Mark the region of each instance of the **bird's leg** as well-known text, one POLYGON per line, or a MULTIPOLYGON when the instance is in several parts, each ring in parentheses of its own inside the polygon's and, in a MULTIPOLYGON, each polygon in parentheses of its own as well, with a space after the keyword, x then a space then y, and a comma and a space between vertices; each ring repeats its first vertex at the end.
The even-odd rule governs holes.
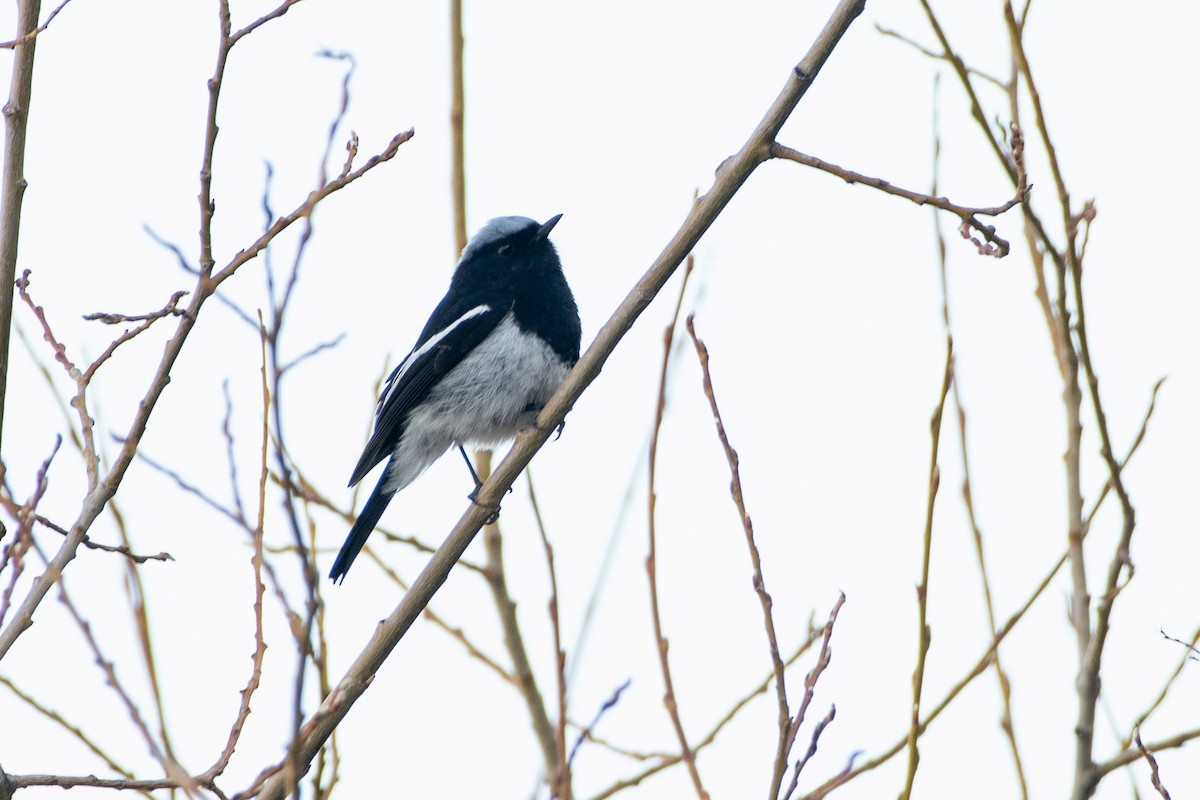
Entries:
POLYGON ((458 448, 466 464, 474 482, 475 488, 468 496, 473 502, 479 490, 482 486, 483 482, 479 477, 470 458, 466 452, 464 447, 460 444, 458 448))
MULTIPOLYGON (((468 498, 471 502, 492 512, 492 513, 485 523, 489 525, 493 524, 498 520, 500 508, 496 506, 484 505, 476 500, 479 491, 483 484, 477 473, 469 456, 465 451, 464 447, 460 444, 458 448, 461 453, 475 483, 475 488, 469 493, 468 498)), ((509 490, 511 493, 511 486, 509 490)))

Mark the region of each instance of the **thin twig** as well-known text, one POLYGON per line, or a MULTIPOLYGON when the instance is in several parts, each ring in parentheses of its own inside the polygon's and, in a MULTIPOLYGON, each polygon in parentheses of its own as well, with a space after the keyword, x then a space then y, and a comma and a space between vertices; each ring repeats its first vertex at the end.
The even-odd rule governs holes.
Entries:
POLYGON ((94 421, 88 410, 87 399, 87 392, 90 376, 79 369, 67 354, 66 346, 55 336, 43 307, 37 305, 29 294, 30 278, 31 272, 27 268, 16 282, 19 296, 32 312, 39 323, 43 332, 43 337, 53 350, 56 360, 61 364, 76 388, 76 393, 70 403, 75 409, 78 419, 79 431, 83 444, 81 451, 86 465, 89 492, 94 492, 97 486, 99 473, 99 461, 96 451, 94 436, 94 421))
MULTIPOLYGON (((974 546, 984 599, 988 632, 996 631, 996 616, 982 533, 975 511, 972 488, 970 462, 968 450, 967 417, 960 391, 960 383, 956 376, 952 384, 952 395, 957 419, 960 460, 963 475, 961 493, 974 546)), ((1028 788, 1013 721, 1010 681, 1003 667, 999 649, 996 650, 994 664, 1002 706, 1000 726, 1005 735, 1013 761, 1022 800, 1028 800, 1028 788)), ((949 283, 946 242, 940 225, 940 218, 935 212, 932 216, 937 247, 943 322, 947 334, 952 336, 949 283)), ((933 177, 931 195, 938 192, 941 158, 940 107, 940 73, 934 82, 933 139, 933 177)))
POLYGON ((918 611, 918 638, 917 661, 914 671, 910 729, 907 740, 908 761, 904 788, 900 796, 902 800, 908 800, 911 796, 919 761, 918 739, 922 732, 921 715, 921 704, 926 661, 931 639, 931 631, 927 621, 929 582, 935 504, 940 482, 940 470, 938 459, 942 420, 948 395, 954 376, 954 359, 953 340, 947 332, 946 355, 939 398, 930 422, 931 444, 925 523, 923 539, 921 580, 917 587, 918 611))
POLYGON ((654 422, 648 452, 647 483, 647 524, 648 552, 645 561, 649 593, 651 618, 659 665, 664 687, 663 703, 679 745, 681 758, 686 767, 698 797, 702 800, 707 800, 709 795, 705 789, 683 726, 674 689, 669 656, 669 641, 664 632, 660 610, 657 574, 657 528, 656 521, 657 493, 656 486, 658 445, 666 404, 667 377, 675 329, 688 277, 694 264, 694 257, 690 254, 676 305, 675 314, 663 333, 663 356, 656 399, 654 422))
POLYGON ((750 556, 753 588, 761 606, 770 659, 775 676, 778 711, 778 733, 774 763, 768 794, 771 798, 779 798, 781 785, 787 770, 789 753, 795 735, 787 693, 784 666, 780 654, 773 614, 773 602, 766 588, 759 551, 754 536, 753 525, 747 510, 740 475, 740 459, 728 438, 715 395, 710 369, 708 348, 695 332, 694 314, 689 314, 686 320, 686 328, 695 348, 701 370, 703 389, 711 411, 719 440, 725 454, 731 477, 730 494, 737 511, 750 556))
MULTIPOLYGON (((129 544, 113 545, 104 544, 93 540, 89 537, 85 537, 81 544, 86 548, 94 550, 122 555, 132 563, 143 564, 152 561, 175 561, 174 557, 169 552, 160 552, 156 554, 137 554, 132 551, 129 544)), ((64 536, 69 535, 69 531, 39 514, 35 516, 39 523, 64 536)))
MULTIPOLYGON (((546 559, 550 591, 548 610, 553 636, 558 707, 558 717, 555 729, 555 743, 557 762, 550 784, 553 796, 565 800, 569 800, 572 794, 571 763, 577 744, 568 755, 566 743, 566 729, 568 717, 568 700, 566 654, 562 643, 561 622, 559 611, 559 594, 553 548, 542 516, 535 489, 531 470, 527 469, 525 473, 530 502, 546 559)), ((620 693, 619 689, 610 704, 615 704, 620 693)))
MULTIPOLYGON (((693 748, 693 753, 699 753, 713 743, 721 731, 745 708, 758 696, 766 693, 775 678, 773 670, 751 690, 741 697, 693 748)), ((659 758, 659 762, 650 766, 634 775, 616 782, 595 796, 590 800, 605 800, 625 789, 638 785, 650 777, 681 762, 682 758, 678 754, 665 755, 660 754, 649 756, 659 758)), ((789 667, 802 657, 822 636, 822 629, 813 629, 810 622, 809 630, 806 638, 784 663, 789 667)), ((611 747, 607 749, 634 757, 638 757, 611 747)))
MULTIPOLYGON (((491 591, 499 617, 506 649, 512 662, 516 685, 525 703, 542 756, 546 776, 551 779, 556 775, 559 759, 555 727, 550 720, 530 662, 517 616, 517 607, 509 591, 503 561, 502 538, 498 524, 487 524, 484 536, 486 566, 483 573, 491 591)), ((490 461, 477 461, 477 470, 490 468, 490 461)), ((480 479, 487 481, 489 472, 479 472, 480 479)))
MULTIPOLYGON (((1022 619, 1037 600, 1051 584, 1053 579, 1067 560, 1065 553, 1053 566, 1020 608, 999 628, 984 652, 971 668, 919 722, 917 737, 923 735, 928 728, 967 686, 986 671, 998 647, 1022 619)), ((912 736, 911 732, 886 750, 856 766, 851 765, 827 780, 811 792, 803 796, 803 800, 819 800, 835 789, 891 760, 895 756, 905 750, 912 736)))
MULTIPOLYGON (((884 36, 896 39, 932 59, 944 61, 954 65, 953 58, 945 52, 939 53, 909 37, 899 32, 876 23, 875 28, 877 32, 884 36)), ((1009 84, 976 68, 964 66, 966 74, 978 77, 1001 89, 1007 90, 1009 84)))
MULTIPOLYGON (((518 682, 515 676, 500 664, 498 660, 488 655, 472 642, 461 627, 452 624, 428 606, 422 614, 425 618, 444 631, 461 644, 469 656, 478 660, 504 681, 516 686, 518 682)), ((403 591, 407 591, 411 586, 392 567, 368 548, 363 551, 380 567, 381 571, 403 591)))
POLYGON ((34 489, 27 500, 19 507, 13 505, 11 500, 6 497, 6 503, 11 504, 9 510, 17 520, 17 529, 15 533, 15 543, 10 547, 5 548, 0 558, 0 566, 12 565, 10 581, 0 598, 0 624, 5 619, 10 608, 12 595, 17 581, 24 570, 24 557, 28 550, 36 546, 32 533, 33 522, 37 517, 36 509, 48 487, 48 477, 50 466, 61 447, 62 437, 58 435, 51 451, 36 473, 34 489))
MULTIPOLYGON (((789 753, 793 747, 796 736, 814 697, 818 681, 831 662, 832 655, 830 643, 837 617, 846 599, 844 593, 839 592, 839 596, 832 609, 822 632, 822 641, 816 664, 806 677, 804 683, 805 692, 798 711, 792 721, 788 747, 789 753)), ((835 708, 831 706, 830 712, 815 727, 810 740, 810 745, 804 756, 795 763, 792 778, 782 797, 789 800, 797 788, 800 775, 804 767, 816 752, 820 735, 832 721, 836 713, 835 708)))
POLYGON ((105 676, 106 682, 124 706, 136 730, 140 733, 151 754, 159 763, 167 777, 191 797, 192 793, 191 778, 152 734, 137 705, 118 677, 114 662, 106 658, 93 632, 91 624, 84 618, 70 598, 61 576, 57 583, 60 601, 79 629, 98 666, 105 676))
MULTIPOLYGON (((241 700, 225 746, 215 762, 203 775, 209 781, 221 775, 228 766, 251 711, 251 699, 261 683, 263 664, 267 647, 263 633, 263 600, 265 585, 262 578, 264 558, 263 547, 266 501, 266 489, 268 474, 270 390, 268 380, 265 342, 260 338, 262 416, 256 524, 252 532, 252 545, 251 564, 254 587, 254 602, 252 606, 255 627, 251 671, 245 687, 240 692, 241 700)), ((229 445, 229 460, 233 471, 232 438, 229 432, 227 412, 225 430, 229 445)), ((231 479, 236 484, 236 472, 231 472, 231 479)), ((237 504, 240 515, 242 506, 238 499, 237 504)))
POLYGON ((1014 197, 1000 205, 989 207, 969 207, 953 203, 947 198, 897 187, 883 179, 860 174, 776 143, 771 146, 771 156, 802 164, 835 175, 849 183, 866 185, 892 195, 908 199, 918 205, 927 205, 955 214, 961 221, 960 231, 963 237, 973 242, 981 254, 1003 258, 1010 252, 1010 242, 996 235, 995 228, 979 221, 978 216, 998 216, 1025 202, 1032 187, 1028 184, 1023 157, 1023 140, 1019 129, 1014 124, 1011 129, 1010 152, 1016 170, 1017 188, 1014 197), (980 232, 987 244, 971 237, 970 230, 980 232))
POLYGON ((40 714, 51 720, 67 731, 78 740, 110 769, 127 779, 133 779, 133 773, 119 764, 84 732, 81 728, 67 721, 59 712, 40 703, 35 698, 19 689, 11 680, 0 674, 0 682, 24 702, 40 714))
POLYGON ((1164 800, 1171 800, 1169 792, 1162 783, 1160 777, 1158 764, 1152 752, 1144 745, 1140 736, 1140 730, 1135 730, 1134 739, 1141 754, 1150 766, 1152 785, 1164 800))
MULTIPOLYGON (((1117 755, 1107 761, 1096 764, 1095 771, 1098 780, 1114 770, 1127 766, 1142 758, 1140 750, 1135 747, 1125 749, 1117 755)), ((1190 742, 1200 739, 1200 728, 1192 728, 1150 743, 1145 747, 1152 752, 1160 752, 1167 749, 1178 748, 1190 742)))
POLYGON ((622 694, 632 684, 632 679, 628 679, 615 689, 613 693, 600 707, 589 723, 581 729, 568 757, 568 763, 572 762, 581 745, 585 741, 593 738, 593 732, 606 712, 616 706, 622 694))
POLYGON ((36 787, 57 787, 63 789, 86 787, 136 791, 146 794, 157 790, 180 790, 190 787, 198 787, 208 790, 224 800, 225 796, 214 784, 207 785, 191 779, 180 782, 171 778, 130 780, 126 779, 101 778, 94 775, 77 776, 37 774, 19 775, 8 774, 4 777, 12 790, 36 787))
MULTIPOLYGON (((39 35, 46 30, 54 19, 72 0, 64 0, 58 6, 54 8, 46 18, 45 21, 32 30, 27 32, 15 39, 3 42, 0 42, 0 49, 14 49, 20 46, 30 43, 39 35)), ((34 17, 36 22, 36 13, 34 17)), ((40 2, 38 6, 40 9, 40 2)))

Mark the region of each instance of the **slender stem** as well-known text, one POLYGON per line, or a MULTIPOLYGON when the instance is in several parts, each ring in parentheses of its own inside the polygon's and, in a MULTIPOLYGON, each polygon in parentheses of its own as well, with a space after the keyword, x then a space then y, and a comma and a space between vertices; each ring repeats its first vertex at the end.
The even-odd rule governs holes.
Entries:
POLYGON ((467 242, 465 158, 465 84, 464 44, 462 8, 462 0, 450 0, 451 91, 450 125, 451 131, 451 179, 452 207, 454 218, 455 256, 462 252, 467 242))
MULTIPOLYGON (((549 720, 544 701, 536 681, 517 619, 516 604, 512 599, 507 586, 502 551, 502 539, 497 525, 488 525, 484 535, 487 563, 484 569, 484 574, 490 588, 499 615, 506 648, 512 661, 515 682, 525 702, 543 758, 543 765, 547 776, 554 776, 558 762, 555 728, 549 720)), ((479 476, 486 481, 490 473, 485 470, 479 476)))
MULTIPOLYGON (((553 548, 539 506, 531 472, 527 469, 525 473, 531 506, 543 546, 546 559, 550 589, 548 608, 553 635, 558 702, 558 713, 554 742, 557 753, 557 763, 550 783, 552 795, 560 800, 568 800, 572 797, 571 766, 571 755, 567 753, 566 732, 568 717, 568 697, 566 663, 566 653, 563 648, 559 610, 559 593, 553 548)), ((619 689, 611 702, 615 704, 621 690, 619 689)))
MULTIPOLYGON (((686 318, 687 331, 693 342, 701 368, 703 387, 731 475, 730 493, 741 522, 751 562, 752 584, 761 606, 769 653, 775 678, 779 733, 768 798, 779 798, 783 778, 786 774, 789 756, 803 714, 798 714, 796 724, 793 724, 787 693, 784 664, 779 649, 773 614, 773 601, 766 588, 759 551, 755 541, 752 521, 747 511, 740 475, 740 459, 728 438, 716 398, 710 370, 710 357, 707 347, 695 331, 693 314, 686 318)), ((819 674, 819 668, 814 668, 813 675, 819 674)))
MULTIPOLYGON (((527 707, 532 725, 541 750, 547 776, 555 776, 565 754, 559 751, 554 725, 550 722, 544 700, 538 688, 524 643, 516 612, 516 606, 508 592, 503 561, 503 541, 500 526, 494 523, 485 527, 485 547, 487 562, 484 569, 500 619, 506 646, 513 664, 513 676, 527 707)), ((451 98, 450 117, 451 139, 451 187, 455 260, 467 245, 465 143, 465 49, 462 0, 450 0, 451 98)), ((484 480, 492 471, 492 456, 490 451, 478 451, 474 454, 475 470, 484 480)), ((569 781, 565 773, 561 777, 569 797, 569 781)), ((551 786, 562 790, 562 785, 552 781, 551 786)))
POLYGON ((37 28, 41 5, 40 0, 20 0, 17 5, 17 31, 20 38, 28 37, 15 46, 8 102, 4 106, 5 134, 3 163, 0 169, 0 441, 2 441, 14 294, 23 196, 27 184, 24 175, 25 148, 31 100, 36 37, 32 35, 37 28))
POLYGON ((674 314, 663 334, 663 356, 656 399, 654 423, 648 450, 647 489, 647 524, 648 554, 645 558, 653 632, 664 689, 663 702, 680 748, 680 756, 686 767, 698 797, 705 800, 709 797, 698 770, 694 751, 689 744, 679 711, 669 659, 669 642, 664 632, 660 607, 657 574, 657 491, 656 487, 659 439, 666 408, 667 379, 675 331, 681 309, 688 278, 694 265, 694 257, 689 255, 674 314))
MULTIPOLYGON (((975 550, 984 598, 988 633, 995 632, 997 624, 995 608, 981 530, 974 508, 967 431, 967 417, 960 392, 960 383, 956 376, 952 386, 952 396, 957 420, 960 458, 963 474, 961 493, 975 550)), ((1001 727, 1005 734, 1013 761, 1022 800, 1028 800, 1028 786, 1013 721, 1010 683, 1002 664, 999 648, 996 649, 994 664, 1002 704, 1001 727)), ((947 264, 947 247, 936 211, 933 216, 935 238, 938 249, 938 266, 942 297, 942 315, 945 329, 952 337, 949 279, 947 264)), ((930 194, 936 195, 939 187, 941 142, 940 125, 940 75, 934 82, 933 139, 933 177, 930 194)), ((1023 173, 1023 167, 1018 159, 1018 169, 1023 173)), ((1018 130, 1014 121, 1013 129, 1018 130)))
POLYGON ((926 517, 924 530, 921 580, 917 588, 918 604, 918 643, 917 662, 914 670, 910 729, 907 742, 909 756, 904 789, 900 796, 904 800, 911 797, 919 760, 918 740, 923 730, 921 722, 921 702, 926 660, 932 635, 927 620, 929 577, 935 503, 940 481, 940 469, 938 463, 941 425, 947 398, 954 375, 953 340, 947 333, 946 358, 939 398, 930 423, 931 441, 926 517))

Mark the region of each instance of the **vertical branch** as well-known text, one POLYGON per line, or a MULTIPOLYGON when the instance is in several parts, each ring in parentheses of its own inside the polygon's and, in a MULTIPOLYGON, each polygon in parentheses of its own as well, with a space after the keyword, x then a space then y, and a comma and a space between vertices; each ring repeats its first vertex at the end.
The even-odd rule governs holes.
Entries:
POLYGON ((9 97, 3 108, 5 131, 3 164, 0 168, 0 438, 2 440, 13 307, 22 205, 26 182, 23 169, 31 98, 36 37, 31 34, 37 29, 40 12, 40 0, 21 0, 17 4, 17 32, 20 43, 15 45, 9 97))
MULTIPOLYGON (((516 613, 516 605, 508 593, 503 562, 503 540, 499 524, 493 521, 483 528, 487 563, 484 571, 500 616, 506 647, 512 660, 516 683, 526 704, 534 731, 542 752, 545 771, 553 790, 567 792, 556 796, 569 797, 569 775, 560 768, 565 752, 558 743, 555 728, 551 723, 528 658, 516 613)), ((450 0, 451 100, 450 116, 451 138, 451 192, 456 261, 467 244, 465 156, 465 67, 462 0, 450 0)), ((492 456, 490 451, 479 450, 474 453, 475 471, 485 481, 492 471, 492 456)), ((565 724, 565 715, 558 723, 565 724)))
POLYGON ((709 353, 704 343, 696 334, 693 314, 686 318, 686 326, 695 348, 701 368, 704 392, 709 404, 720 442, 726 456, 731 475, 730 492, 741 522, 750 556, 754 589, 761 604, 777 696, 779 735, 768 798, 778 798, 787 767, 789 755, 799 721, 793 726, 786 688, 784 663, 780 654, 773 616, 773 602, 766 589, 759 552, 755 541, 752 522, 746 507, 740 478, 739 457, 728 439, 716 399, 709 366, 709 353))
POLYGON ((922 731, 920 708, 926 659, 931 639, 931 632, 927 622, 928 592, 934 510, 940 479, 940 469, 938 465, 938 453, 940 441, 940 429, 947 398, 953 378, 953 339, 947 334, 946 359, 939 399, 931 420, 931 451, 925 527, 924 531, 921 581, 917 588, 919 628, 917 661, 913 677, 913 689, 911 721, 907 742, 908 750, 908 763, 904 789, 900 796, 902 800, 908 800, 911 796, 919 761, 918 739, 922 731))
POLYGON ((703 800, 707 800, 708 796, 696 766, 694 752, 689 745, 682 723, 674 691, 669 658, 669 642, 663 633, 657 583, 656 472, 659 437, 665 413, 667 378, 674 336, 688 278, 694 266, 694 257, 689 255, 674 314, 663 335, 663 358, 656 403, 655 414, 648 454, 648 553, 645 563, 647 573, 654 634, 664 686, 663 702, 676 734, 682 758, 688 770, 698 796, 703 800))
POLYGON ((1006 0, 1004 10, 1015 65, 1029 93, 1035 121, 1058 193, 1063 226, 1067 241, 1063 254, 1055 263, 1059 295, 1060 335, 1067 358, 1065 397, 1068 417, 1068 484, 1069 536, 1073 582, 1072 615, 1079 651, 1078 708, 1073 800, 1084 800, 1093 794, 1099 778, 1093 756, 1096 709, 1100 692, 1100 666, 1112 605, 1117 593, 1120 574, 1129 561, 1128 550, 1135 524, 1134 511, 1120 476, 1120 467, 1113 452, 1088 346, 1082 290, 1082 256, 1077 242, 1079 222, 1091 213, 1090 203, 1081 214, 1074 213, 1035 81, 1023 45, 1023 22, 1018 22, 1012 4, 1006 0), (1091 627, 1082 542, 1084 531, 1082 494, 1079 490, 1079 456, 1082 432, 1081 414, 1082 394, 1079 375, 1081 365, 1088 381, 1103 457, 1109 470, 1111 484, 1122 504, 1123 530, 1097 609, 1095 631, 1091 627), (1073 341, 1067 315, 1068 293, 1073 303, 1076 319, 1073 341))
POLYGON ((558 717, 555 729, 555 744, 557 762, 553 778, 550 782, 552 796, 564 800, 569 800, 572 795, 570 764, 566 743, 566 731, 568 714, 567 703, 566 654, 562 644, 561 623, 559 612, 559 596, 553 548, 543 520, 534 487, 532 473, 528 468, 525 472, 530 501, 546 558, 551 594, 549 602, 549 612, 554 642, 558 703, 558 717))
MULTIPOLYGON (((252 697, 261 683, 263 663, 267 646, 263 634, 263 601, 265 586, 263 581, 266 490, 269 473, 269 449, 270 391, 265 337, 261 335, 263 317, 259 312, 260 338, 262 418, 256 523, 252 532, 252 548, 251 563, 254 581, 254 601, 253 605, 255 650, 251 657, 253 669, 245 687, 241 692, 240 705, 225 746, 217 760, 201 778, 202 782, 210 781, 221 775, 228 766, 250 713, 252 697)), ((233 469, 232 442, 230 438, 230 464, 233 469)))
POLYGON ((465 139, 464 40, 462 22, 462 0, 450 0, 451 89, 450 125, 451 129, 451 186, 454 221, 455 257, 465 248, 467 241, 466 224, 465 139))
MULTIPOLYGON (((455 262, 459 257, 468 242, 466 214, 465 123, 465 44, 463 30, 462 0, 450 0, 451 101, 450 116, 451 140, 451 167, 450 174, 455 262)), ((492 455, 490 451, 479 450, 473 453, 476 473, 482 477, 491 473, 492 455)), ((499 536, 499 527, 491 523, 486 529, 489 535, 499 536)))
MULTIPOLYGON (((959 435, 960 457, 963 473, 961 492, 976 555, 985 603, 989 635, 994 635, 997 625, 991 586, 983 544, 983 536, 976 517, 973 499, 967 439, 967 419, 960 392, 959 380, 955 379, 951 385, 959 435)), ((1022 800, 1028 800, 1028 788, 1013 722, 1010 683, 1001 662, 1000 652, 997 646, 993 663, 998 681, 1002 707, 1001 727, 1007 739, 1014 766, 1022 800)), ((947 265, 947 246, 939 223, 940 217, 934 209, 933 216, 942 298, 943 323, 948 336, 952 336, 947 265)), ((941 145, 939 118, 940 108, 940 75, 934 83, 933 124, 934 139, 932 195, 938 195, 941 145)))
POLYGON ((219 0, 219 37, 217 58, 213 76, 208 81, 209 98, 206 115, 205 138, 201 160, 199 201, 200 209, 200 275, 202 281, 211 276, 215 263, 212 246, 212 223, 215 210, 212 193, 213 162, 218 131, 217 118, 218 103, 225 69, 230 51, 234 43, 231 37, 231 18, 229 0, 219 0))
MULTIPOLYGON (((149 617, 149 606, 137 561, 130 559, 124 559, 126 578, 125 588, 129 601, 148 681, 158 720, 159 733, 166 755, 175 763, 176 758, 168 731, 167 716, 159 681, 157 661, 153 645, 152 629, 149 617)), ((132 552, 132 543, 122 514, 115 498, 108 507, 124 546, 132 552)))
MULTIPOLYGON (((303 772, 297 765, 296 750, 304 717, 303 701, 310 661, 320 675, 322 654, 313 644, 313 631, 318 622, 321 606, 311 524, 303 525, 297 501, 299 495, 286 442, 282 387, 287 370, 322 349, 323 345, 289 362, 283 357, 283 332, 308 246, 314 231, 313 214, 310 210, 304 217, 293 259, 281 292, 277 292, 268 250, 264 251, 264 275, 270 308, 267 322, 259 313, 259 332, 269 381, 264 390, 270 418, 274 426, 274 455, 283 492, 281 505, 291 533, 304 587, 304 612, 301 618, 293 620, 292 630, 297 646, 297 660, 292 695, 292 744, 286 769, 294 793, 298 793, 298 781, 303 772)), ((323 51, 321 56, 346 62, 338 108, 329 126, 324 149, 320 157, 315 193, 329 184, 328 167, 338 133, 350 104, 350 83, 356 66, 350 55, 323 51)), ((269 232, 276 218, 270 203, 270 166, 263 194, 264 228, 269 232)), ((353 134, 347 146, 348 156, 339 176, 343 178, 351 173, 353 159, 357 152, 357 138, 353 134)), ((313 777, 319 784, 321 773, 319 769, 313 777)))
MULTIPOLYGON (((497 525, 487 525, 484 534, 484 542, 487 558, 484 574, 492 593, 500 618, 505 644, 513 663, 513 676, 527 707, 537 740, 542 752, 546 776, 555 776, 558 760, 555 729, 550 721, 529 660, 516 614, 516 605, 508 592, 502 556, 502 542, 497 525)), ((489 473, 480 473, 480 478, 486 481, 489 473)))

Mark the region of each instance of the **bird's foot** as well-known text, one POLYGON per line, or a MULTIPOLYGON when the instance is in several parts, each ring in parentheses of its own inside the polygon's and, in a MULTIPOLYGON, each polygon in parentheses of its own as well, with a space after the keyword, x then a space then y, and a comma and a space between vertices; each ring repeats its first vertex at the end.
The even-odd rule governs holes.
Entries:
POLYGON ((535 423, 532 427, 547 434, 548 435, 552 433, 555 434, 555 441, 561 438, 562 432, 565 427, 565 419, 552 429, 543 428, 535 423))
MULTIPOLYGON (((475 505, 491 512, 490 516, 485 520, 485 525, 490 525, 495 524, 499 517, 501 507, 497 504, 488 504, 479 502, 477 498, 479 486, 468 495, 468 499, 475 505)), ((508 491, 512 491, 511 486, 508 491)))

